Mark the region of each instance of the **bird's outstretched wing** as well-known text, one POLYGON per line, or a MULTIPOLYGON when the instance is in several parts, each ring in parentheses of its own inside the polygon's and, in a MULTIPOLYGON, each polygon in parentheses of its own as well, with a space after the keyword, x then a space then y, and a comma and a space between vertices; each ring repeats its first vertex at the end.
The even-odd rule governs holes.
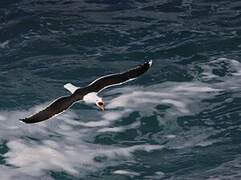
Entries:
POLYGON ((84 95, 85 95, 91 92, 98 92, 108 87, 116 85, 121 84, 137 77, 144 73, 149 69, 152 64, 152 61, 148 61, 150 62, 145 62, 145 63, 127 71, 122 73, 114 74, 109 75, 101 77, 91 83, 91 84, 84 88, 77 88, 73 94, 69 96, 61 97, 60 98, 56 100, 47 107, 39 112, 29 117, 20 120, 26 123, 35 123, 43 121, 48 119, 66 110, 75 102, 82 99, 84 95))
POLYGON ((113 86, 122 84, 128 81, 136 78, 147 71, 151 66, 152 65, 152 61, 148 61, 143 64, 136 67, 125 72, 103 76, 90 83, 88 87, 94 92, 99 92, 106 88, 113 86))
POLYGON ((75 101, 75 99, 70 96, 66 96, 64 97, 60 97, 60 98, 56 100, 43 110, 31 116, 20 120, 26 123, 35 123, 46 120, 52 117, 53 116, 58 114, 64 111, 70 107, 75 101))

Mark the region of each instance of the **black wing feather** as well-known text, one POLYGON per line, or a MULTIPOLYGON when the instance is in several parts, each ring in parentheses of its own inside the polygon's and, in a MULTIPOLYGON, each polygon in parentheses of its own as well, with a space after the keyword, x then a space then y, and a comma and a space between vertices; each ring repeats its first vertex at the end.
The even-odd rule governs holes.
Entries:
POLYGON ((24 119, 19 119, 22 121, 26 123, 35 123, 43 121, 48 119, 57 114, 61 113, 61 112, 66 110, 67 109, 73 104, 75 100, 70 96, 64 96, 66 97, 62 97, 56 100, 46 108, 43 110, 29 117, 24 119))
POLYGON ((129 80, 137 77, 141 75, 147 71, 150 67, 152 62, 150 61, 148 62, 143 63, 145 64, 140 65, 135 68, 129 70, 125 72, 116 74, 108 75, 100 78, 92 82, 88 87, 94 92, 98 92, 107 87, 113 85, 123 83, 129 80))

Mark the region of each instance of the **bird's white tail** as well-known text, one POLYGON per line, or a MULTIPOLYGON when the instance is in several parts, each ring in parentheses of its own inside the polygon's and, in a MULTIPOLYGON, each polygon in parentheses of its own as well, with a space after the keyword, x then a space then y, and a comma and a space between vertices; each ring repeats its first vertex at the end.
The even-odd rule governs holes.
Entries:
POLYGON ((72 94, 80 87, 77 87, 70 83, 68 83, 64 85, 64 88, 71 92, 72 94))

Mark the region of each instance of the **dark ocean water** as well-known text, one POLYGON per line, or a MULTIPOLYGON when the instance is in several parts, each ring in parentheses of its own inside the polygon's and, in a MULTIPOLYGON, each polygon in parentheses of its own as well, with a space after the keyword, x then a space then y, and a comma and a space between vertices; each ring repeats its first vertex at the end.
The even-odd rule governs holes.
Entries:
POLYGON ((34 179, 45 180, 114 179, 118 180, 137 179, 153 180, 168 179, 172 180, 207 179, 211 180, 228 179, 241 179, 241 26, 241 2, 237 0, 157 0, 153 1, 141 0, 30 0, 1 0, 0 6, 0 180, 30 180, 34 179), (37 124, 27 125, 19 122, 18 120, 39 110, 56 98, 69 94, 62 86, 69 82, 79 86, 84 86, 96 78, 105 74, 119 72, 135 66, 149 59, 153 59, 153 66, 147 73, 136 80, 121 86, 106 90, 101 93, 107 105, 106 112, 101 112, 95 107, 80 103, 75 105, 68 111, 48 121, 37 124))

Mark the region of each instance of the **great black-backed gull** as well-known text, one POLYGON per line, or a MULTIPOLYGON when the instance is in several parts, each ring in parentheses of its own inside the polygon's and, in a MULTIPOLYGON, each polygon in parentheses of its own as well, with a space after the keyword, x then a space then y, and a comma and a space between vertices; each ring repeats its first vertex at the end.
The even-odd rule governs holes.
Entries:
POLYGON ((98 93, 104 89, 105 89, 112 86, 119 85, 136 78, 140 75, 144 73, 151 67, 152 63, 152 60, 138 66, 137 67, 121 73, 107 75, 99 78, 94 81, 87 86, 85 87, 77 87, 69 83, 63 86, 68 90, 72 93, 72 94, 68 96, 61 97, 57 99, 47 107, 43 110, 29 117, 20 120, 26 123, 35 123, 43 121, 48 119, 56 115, 61 113, 66 110, 73 104, 78 101, 82 100, 86 103, 95 104, 102 110, 104 110, 104 102, 102 98, 98 96, 98 93))

